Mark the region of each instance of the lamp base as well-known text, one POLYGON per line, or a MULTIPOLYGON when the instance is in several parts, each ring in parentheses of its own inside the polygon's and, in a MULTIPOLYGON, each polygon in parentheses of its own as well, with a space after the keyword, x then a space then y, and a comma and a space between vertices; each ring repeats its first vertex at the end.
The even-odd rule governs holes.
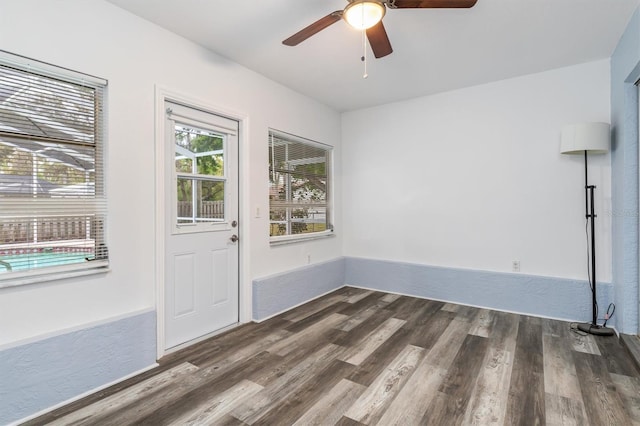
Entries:
POLYGON ((590 323, 582 323, 577 325, 577 329, 583 332, 599 336, 610 336, 616 334, 612 328, 604 327, 605 326, 594 325, 590 323))

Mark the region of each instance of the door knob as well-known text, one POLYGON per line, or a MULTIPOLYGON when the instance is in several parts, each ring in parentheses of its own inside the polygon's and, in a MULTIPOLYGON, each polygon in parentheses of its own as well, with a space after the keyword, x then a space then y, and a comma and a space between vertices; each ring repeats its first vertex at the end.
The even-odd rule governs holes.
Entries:
POLYGON ((239 237, 235 234, 231 236, 230 239, 233 243, 237 242, 239 239, 239 237))

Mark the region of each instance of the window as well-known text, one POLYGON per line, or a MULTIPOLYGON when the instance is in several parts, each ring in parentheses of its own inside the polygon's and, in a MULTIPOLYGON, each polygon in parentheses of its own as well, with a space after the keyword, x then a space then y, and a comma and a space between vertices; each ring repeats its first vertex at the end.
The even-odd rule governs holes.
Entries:
POLYGON ((277 131, 271 130, 269 134, 269 164, 270 234, 272 243, 322 236, 331 235, 332 230, 330 204, 330 182, 331 150, 329 146, 277 131))
POLYGON ((57 274, 68 276, 97 271, 108 266, 108 254, 105 241, 106 202, 103 174, 103 106, 106 81, 2 52, 0 61, 0 287, 55 278, 57 274))
POLYGON ((188 233, 228 229, 229 216, 237 216, 230 196, 237 189, 233 177, 237 171, 237 159, 237 128, 237 122, 203 111, 169 101, 165 102, 167 126, 174 158, 172 185, 174 212, 174 233, 188 233))
POLYGON ((209 131, 176 124, 175 129, 175 143, 177 186, 177 224, 224 221, 224 180, 219 177, 224 177, 223 151, 223 136, 209 131))

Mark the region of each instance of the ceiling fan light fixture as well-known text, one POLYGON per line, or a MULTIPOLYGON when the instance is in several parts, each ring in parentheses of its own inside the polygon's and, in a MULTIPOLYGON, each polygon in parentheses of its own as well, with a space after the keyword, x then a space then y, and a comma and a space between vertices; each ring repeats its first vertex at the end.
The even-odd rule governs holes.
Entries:
POLYGON ((349 25, 358 30, 364 30, 372 27, 382 20, 386 12, 386 9, 383 3, 378 1, 354 0, 344 9, 343 16, 345 20, 349 25))

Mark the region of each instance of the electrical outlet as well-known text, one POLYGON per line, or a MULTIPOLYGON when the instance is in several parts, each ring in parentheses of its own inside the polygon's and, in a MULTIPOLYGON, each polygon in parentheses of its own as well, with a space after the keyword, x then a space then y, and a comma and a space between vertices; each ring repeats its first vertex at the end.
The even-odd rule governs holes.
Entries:
POLYGON ((310 264, 311 262, 311 255, 309 254, 306 255, 307 264, 310 264))
POLYGON ((513 260, 512 263, 512 271, 515 272, 520 272, 520 261, 518 260, 513 260))

